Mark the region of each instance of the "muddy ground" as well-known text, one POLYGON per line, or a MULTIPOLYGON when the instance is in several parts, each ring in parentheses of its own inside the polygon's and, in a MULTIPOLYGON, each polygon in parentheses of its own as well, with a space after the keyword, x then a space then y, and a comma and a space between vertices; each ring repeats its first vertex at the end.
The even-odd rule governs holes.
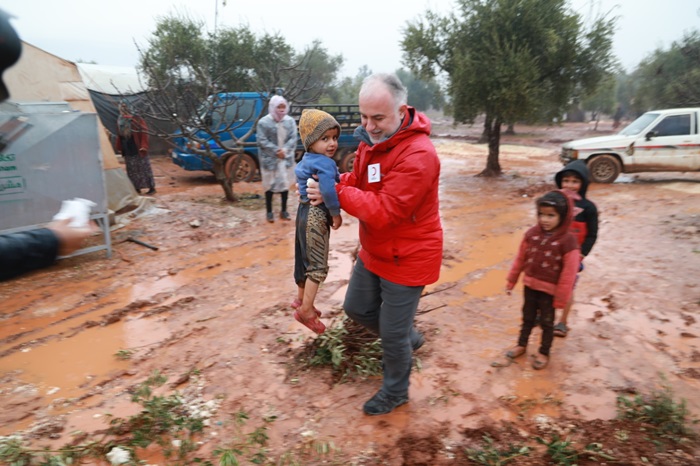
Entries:
MULTIPOLYGON (((548 464, 533 438, 557 435, 575 440, 577 449, 596 441, 615 454, 619 464, 700 464, 697 447, 659 454, 640 428, 614 420, 618 395, 650 392, 667 383, 677 398, 686 400, 692 418, 700 418, 700 173, 625 174, 613 185, 592 185, 588 194, 600 210, 600 234, 577 286, 569 336, 555 339, 550 365, 543 371, 532 370, 528 356, 505 368, 490 367, 516 339, 520 320, 521 292, 508 296, 502 291, 506 274, 523 233, 534 221, 533 198, 551 188, 554 173, 562 167, 557 158, 561 141, 606 133, 607 123, 595 133, 584 123, 556 127, 516 127, 518 135, 505 138, 500 156, 504 175, 496 180, 476 177, 485 164, 486 147, 474 144, 480 128, 435 122, 434 141, 442 162, 441 210, 445 233, 444 263, 440 279, 422 300, 416 325, 426 333, 426 345, 417 352, 409 403, 386 416, 366 417, 360 407, 381 386, 378 377, 335 384, 328 369, 306 370, 294 362, 315 335, 293 320, 289 305, 296 293, 292 277, 294 228, 289 222, 265 223, 260 183, 235 185, 240 203, 225 204, 222 191, 210 174, 183 171, 164 156, 152 157, 158 192, 149 207, 118 216, 121 224, 112 231, 113 251, 110 259, 103 251, 63 260, 55 266, 0 285, 0 436, 20 432, 35 446, 61 447, 76 438, 87 439, 106 428, 108 414, 124 418, 139 412, 129 393, 156 370, 169 378, 161 393, 183 392, 191 404, 208 403, 209 426, 201 437, 200 457, 241 437, 232 418, 240 410, 248 414, 247 431, 268 423, 269 458, 295 458, 300 464, 415 465, 468 464, 464 448, 479 448, 485 433, 497 441, 529 444, 535 451, 509 464, 548 464), (129 236, 155 246, 157 251, 126 240, 129 236), (327 446, 329 453, 317 454, 318 445, 327 446)), ((332 235, 331 272, 316 301, 327 325, 337 322, 357 243, 357 221, 345 215, 343 227, 332 235)), ((151 464, 171 464, 152 448, 141 456, 151 464)), ((534 332, 528 353, 535 352, 540 333, 534 332)))

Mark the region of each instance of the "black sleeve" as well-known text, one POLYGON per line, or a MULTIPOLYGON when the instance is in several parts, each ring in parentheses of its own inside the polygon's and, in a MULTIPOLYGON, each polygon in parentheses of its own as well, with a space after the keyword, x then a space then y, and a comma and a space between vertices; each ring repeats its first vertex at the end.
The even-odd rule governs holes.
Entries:
POLYGON ((597 208, 593 202, 587 201, 585 209, 586 236, 581 246, 581 254, 586 257, 590 252, 597 239, 598 229, 598 213, 597 208))
POLYGON ((30 271, 48 266, 53 264, 58 254, 59 246, 58 238, 51 230, 43 228, 31 231, 0 235, 0 281, 4 281, 30 271))

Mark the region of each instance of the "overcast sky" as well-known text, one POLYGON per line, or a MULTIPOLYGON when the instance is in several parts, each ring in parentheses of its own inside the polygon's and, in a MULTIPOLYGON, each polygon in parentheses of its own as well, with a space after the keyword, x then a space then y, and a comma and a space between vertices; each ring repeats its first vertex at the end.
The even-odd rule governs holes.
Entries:
MULTIPOLYGON (((247 24, 256 32, 280 33, 299 51, 316 39, 321 40, 331 55, 342 54, 346 62, 341 75, 354 76, 362 65, 367 65, 373 72, 392 72, 401 66, 400 40, 407 21, 415 19, 429 8, 443 14, 450 11, 456 0, 248 0, 228 0, 225 5, 214 0, 42 0, 0 0, 0 7, 15 17, 12 22, 23 40, 62 58, 72 61, 94 61, 101 65, 135 66, 139 58, 134 42, 144 47, 154 29, 157 18, 179 12, 204 21, 208 30, 213 31, 216 24, 229 27, 247 24)), ((685 32, 700 28, 700 0, 571 0, 572 7, 586 18, 597 12, 609 12, 620 17, 614 39, 614 51, 625 68, 630 72, 648 54, 657 48, 667 49, 673 41, 680 40, 685 32)))

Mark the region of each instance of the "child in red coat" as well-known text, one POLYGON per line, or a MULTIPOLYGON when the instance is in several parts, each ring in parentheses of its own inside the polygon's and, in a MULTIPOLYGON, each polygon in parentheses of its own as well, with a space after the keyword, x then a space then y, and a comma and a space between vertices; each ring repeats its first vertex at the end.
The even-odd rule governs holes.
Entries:
POLYGON ((568 231, 573 217, 573 200, 561 190, 549 192, 536 200, 537 224, 526 232, 519 248, 518 254, 507 277, 506 290, 509 295, 521 273, 523 273, 524 295, 524 302, 522 310, 522 323, 517 345, 506 352, 506 357, 511 360, 525 354, 530 335, 539 314, 542 334, 539 350, 532 363, 534 369, 544 369, 549 361, 550 350, 554 337, 553 333, 555 310, 562 309, 571 298, 576 274, 579 268, 580 254, 576 238, 568 231))

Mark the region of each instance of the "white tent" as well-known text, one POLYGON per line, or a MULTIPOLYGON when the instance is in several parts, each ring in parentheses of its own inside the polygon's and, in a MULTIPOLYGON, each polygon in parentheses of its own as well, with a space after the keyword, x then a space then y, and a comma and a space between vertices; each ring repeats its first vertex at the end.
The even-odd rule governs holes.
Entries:
MULTIPOLYGON (((97 113, 89 94, 84 78, 76 64, 51 54, 23 41, 22 54, 18 62, 4 73, 3 77, 10 94, 10 100, 16 102, 67 102, 73 110, 97 113)), ((107 194, 108 208, 116 212, 128 206, 139 204, 139 197, 118 161, 107 133, 98 118, 99 136, 107 194)))
POLYGON ((135 94, 146 91, 145 80, 139 75, 134 67, 115 66, 77 63, 77 66, 84 83, 87 89, 106 94, 135 94))

